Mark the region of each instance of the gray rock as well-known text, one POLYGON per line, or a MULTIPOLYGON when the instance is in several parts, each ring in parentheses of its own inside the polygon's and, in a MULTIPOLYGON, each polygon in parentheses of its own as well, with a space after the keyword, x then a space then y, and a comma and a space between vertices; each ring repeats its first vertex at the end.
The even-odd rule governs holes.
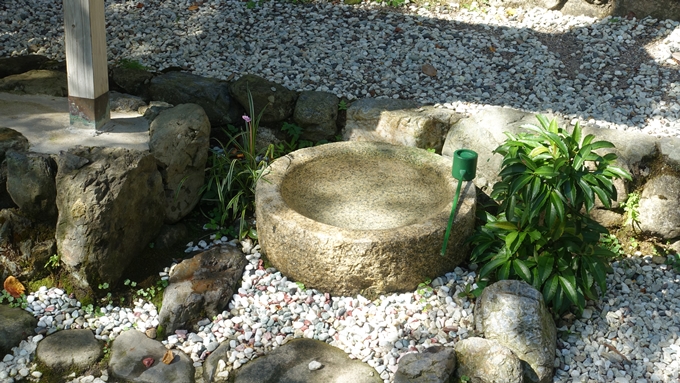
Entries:
POLYGON ((150 153, 118 148, 77 148, 62 153, 57 157, 58 169, 56 178, 57 192, 57 205, 59 213, 56 236, 58 248, 64 265, 71 276, 74 287, 87 294, 91 292, 90 282, 115 284, 129 263, 153 240, 163 223, 165 201, 161 176, 157 169, 156 160, 150 153))
POLYGON ((10 149, 22 152, 28 151, 29 145, 27 138, 17 131, 6 127, 0 127, 0 209, 11 208, 16 206, 11 197, 7 191, 7 167, 5 161, 5 153, 10 149))
POLYGON ((486 287, 478 300, 474 315, 476 330, 488 340, 494 340, 513 351, 522 362, 525 382, 539 383, 546 383, 551 382, 556 349, 556 328, 553 320, 543 300, 542 294, 525 282, 512 280, 503 280, 486 287))
POLYGON ((7 174, 7 191, 14 202, 26 216, 36 220, 55 221, 57 217, 56 200, 56 186, 55 182, 56 170, 56 163, 51 156, 43 154, 18 152, 10 149, 6 152, 7 174))
POLYGON ((127 94, 119 93, 114 91, 109 92, 110 111, 131 112, 137 112, 142 107, 146 105, 143 99, 139 97, 127 94))
POLYGON ((242 122, 243 108, 230 96, 228 83, 224 81, 181 72, 170 72, 155 77, 151 80, 150 95, 151 100, 163 101, 175 105, 193 103, 200 105, 205 111, 212 125, 236 124, 242 122))
POLYGON ((3 250, 0 259, 0 272, 3 281, 9 274, 23 280, 33 280, 38 279, 46 275, 47 271, 44 267, 50 256, 56 253, 55 227, 53 222, 37 222, 25 217, 16 209, 2 209, 0 213, 0 246, 3 250))
POLYGON ((639 215, 640 229, 645 232, 654 235, 660 236, 667 240, 676 238, 680 236, 680 209, 677 208, 680 203, 680 177, 674 174, 665 174, 653 178, 646 183, 641 195, 638 210, 639 215))
POLYGON ((305 339, 295 339, 273 350, 264 356, 255 359, 249 362, 235 372, 234 383, 298 383, 302 382, 311 383, 345 382, 358 383, 380 383, 384 382, 373 368, 357 360, 351 360, 346 353, 339 349, 317 340, 305 339), (324 365, 321 369, 312 371, 308 368, 311 361, 316 361, 324 365))
POLYGON ((255 75, 244 75, 230 85, 231 93, 237 101, 241 104, 248 114, 250 114, 248 99, 248 89, 252 96, 255 114, 257 116, 264 110, 260 123, 270 123, 282 121, 292 116, 294 110, 297 97, 297 93, 286 88, 278 84, 255 75))
POLYGON ((296 123, 304 129, 301 138, 316 142, 325 139, 333 138, 336 134, 337 128, 336 122, 338 113, 338 108, 339 98, 333 94, 327 92, 305 91, 300 93, 295 106, 293 117, 296 123))
MULTIPOLYGON (((530 131, 519 127, 528 124, 539 125, 538 121, 534 114, 514 109, 501 107, 488 107, 473 116, 459 120, 449 131, 441 155, 452 157, 454 151, 464 148, 474 150, 478 155, 476 178, 473 181, 483 192, 490 193, 494 184, 501 180, 498 176, 502 162, 502 156, 494 154, 493 151, 506 140, 505 131, 515 134, 530 131)), ((565 126, 565 121, 558 120, 559 126, 565 126)))
POLYGON ((143 106, 138 109, 138 112, 143 115, 144 118, 151 124, 156 117, 162 112, 173 107, 173 105, 166 102, 160 101, 151 101, 148 106, 143 106))
POLYGON ((170 283, 163 293, 163 301, 159 317, 159 321, 164 328, 166 334, 172 334, 176 329, 184 327, 206 317, 212 317, 221 313, 230 301, 240 279, 247 262, 243 254, 238 248, 231 246, 221 246, 212 248, 189 259, 183 261, 175 267, 169 279, 170 283))
POLYGON ((376 140, 381 140, 380 137, 372 138, 376 134, 372 134, 380 122, 382 114, 387 111, 392 111, 412 109, 419 107, 419 104, 411 100, 391 99, 381 99, 365 98, 353 102, 346 111, 346 124, 343 133, 343 139, 347 141, 376 140))
POLYGON ((27 55, 23 56, 18 56, 14 57, 0 58, 0 78, 3 78, 12 75, 23 73, 27 71, 41 69, 41 66, 49 60, 47 57, 40 55, 27 55))
POLYGON ((223 342, 219 347, 212 352, 206 359, 203 365, 203 372, 202 377, 206 383, 210 383, 214 382, 217 375, 218 364, 220 360, 227 362, 229 357, 227 353, 230 349, 229 342, 223 342))
POLYGON ((624 216, 621 214, 614 211, 604 209, 600 209, 596 208, 590 212, 590 217, 603 226, 607 228, 611 228, 620 227, 624 221, 624 216))
POLYGON ((667 137, 658 140, 659 144, 660 153, 664 161, 664 163, 672 167, 676 172, 680 172, 680 139, 673 137, 667 137))
POLYGON ((160 230, 154 241, 154 247, 157 249, 169 249, 179 241, 184 239, 188 236, 189 232, 187 227, 182 223, 178 223, 173 225, 163 225, 160 230))
POLYGON ((63 97, 68 96, 67 74, 60 71, 46 70, 32 70, 27 72, 10 76, 0 79, 0 91, 4 91, 19 94, 41 94, 50 96, 63 97))
POLYGON ((96 363, 103 355, 103 342, 96 340, 91 329, 79 329, 77 330, 63 330, 52 334, 43 339, 38 345, 36 352, 36 358, 47 367, 57 372, 61 372, 72 371, 81 372, 87 369, 96 363))
POLYGON ((173 349, 174 359, 170 364, 163 363, 162 358, 168 350, 162 343, 148 338, 144 333, 134 330, 122 332, 114 341, 111 348, 111 358, 109 362, 109 370, 113 376, 134 383, 194 383, 194 368, 191 359, 181 351, 173 349), (142 362, 144 358, 153 358, 154 362, 148 369, 142 362))
POLYGON ((391 110, 384 110, 385 105, 383 103, 366 102, 362 100, 353 104, 348 108, 344 139, 348 140, 365 141, 379 141, 425 149, 435 149, 436 153, 441 153, 446 135, 453 125, 463 116, 448 109, 427 106, 415 108, 403 108, 391 110), (376 104, 376 109, 369 111, 367 106, 372 103, 376 104))
POLYGON ((149 91, 151 80, 154 76, 154 74, 142 69, 130 68, 119 66, 113 68, 111 71, 111 77, 112 81, 127 93, 140 97, 148 102, 150 96, 149 91))
MULTIPOLYGON (((30 336, 36 335, 34 330, 37 324, 38 320, 29 313, 19 308, 12 308, 7 305, 0 304, 0 355, 12 354, 12 348, 18 346, 20 342, 30 336)), ((3 275, 2 280, 4 281, 5 277, 3 275)))
POLYGON ((158 162, 163 180, 166 203, 165 208, 166 214, 165 218, 168 223, 175 223, 188 214, 198 203, 200 199, 200 191, 204 184, 206 162, 208 157, 210 129, 210 123, 203 109, 197 104, 183 104, 162 112, 153 121, 150 126, 150 134, 149 149, 158 162))
POLYGON ((7 191, 7 165, 5 161, 0 162, 0 209, 16 208, 17 206, 7 191))
POLYGON ((558 8, 564 14, 577 16, 581 15, 598 18, 603 18, 613 13, 614 9, 614 1, 606 0, 567 0, 562 7, 558 8))
POLYGON ((476 337, 472 337, 457 342, 455 346, 456 357, 458 364, 456 371, 456 377, 459 378, 465 376, 469 377, 471 382, 484 383, 523 383, 523 371, 520 359, 508 348, 495 341, 476 337))
POLYGON ((421 353, 411 353, 404 355, 399 359, 398 368, 394 376, 394 383, 447 383, 455 370, 456 364, 456 352, 451 348, 446 348, 442 346, 434 346, 426 349, 421 353))

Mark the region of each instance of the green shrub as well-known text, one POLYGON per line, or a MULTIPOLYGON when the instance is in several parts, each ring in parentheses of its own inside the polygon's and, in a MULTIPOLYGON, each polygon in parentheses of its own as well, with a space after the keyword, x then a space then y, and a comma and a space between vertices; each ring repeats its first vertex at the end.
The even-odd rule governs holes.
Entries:
POLYGON ((613 164, 617 157, 612 152, 601 156, 595 150, 615 147, 608 141, 594 141, 594 135, 583 136, 578 122, 571 133, 558 126, 555 120, 549 122, 544 116, 537 115, 540 126, 529 125, 523 126, 532 133, 506 134, 508 139, 493 152, 504 156, 500 173, 501 181, 495 184, 491 196, 500 203, 497 215, 486 213, 486 223, 469 239, 474 246, 470 261, 481 264, 477 294, 492 280, 522 279, 542 292, 545 300, 557 314, 565 312, 573 303, 581 313, 585 305, 585 298, 595 299, 606 291, 606 273, 609 259, 616 255, 598 243, 602 234, 608 234, 607 230, 588 216, 598 198, 606 208, 617 198, 612 180, 616 178, 631 179, 630 174, 613 164))
POLYGON ((211 221, 221 227, 229 227, 233 222, 238 221, 239 229, 239 240, 246 236, 257 237, 254 229, 249 227, 246 218, 254 212, 255 196, 255 187, 257 182, 263 175, 272 157, 273 149, 271 145, 264 151, 258 152, 256 148, 257 131, 264 108, 256 117, 251 93, 248 91, 249 106, 250 116, 244 114, 246 129, 237 133, 226 132, 230 140, 225 144, 220 143, 221 150, 212 152, 209 160, 211 165, 206 169, 208 174, 207 181, 202 190, 204 200, 215 204, 214 216, 211 221))

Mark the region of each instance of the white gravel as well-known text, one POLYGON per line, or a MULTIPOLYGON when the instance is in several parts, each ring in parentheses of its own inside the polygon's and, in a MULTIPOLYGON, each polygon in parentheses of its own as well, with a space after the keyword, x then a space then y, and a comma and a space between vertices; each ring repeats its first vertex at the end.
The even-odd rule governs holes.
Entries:
MULTIPOLYGON (((309 90, 328 91, 345 98, 382 97, 405 98, 467 111, 481 104, 505 105, 541 113, 552 112, 607 128, 640 130, 658 136, 680 136, 679 65, 671 56, 680 51, 680 31, 678 22, 664 20, 612 18, 601 20, 563 15, 557 11, 512 9, 487 7, 471 12, 453 2, 446 6, 390 8, 369 1, 355 7, 318 1, 307 4, 268 0, 250 10, 245 2, 234 0, 106 0, 107 39, 110 63, 123 59, 135 60, 155 70, 177 65, 199 75, 233 80, 246 73, 256 74, 298 91, 309 90), (435 78, 423 74, 424 64, 432 65, 437 72, 435 78)), ((0 56, 38 53, 64 60, 62 0, 5 0, 0 6, 0 56)))

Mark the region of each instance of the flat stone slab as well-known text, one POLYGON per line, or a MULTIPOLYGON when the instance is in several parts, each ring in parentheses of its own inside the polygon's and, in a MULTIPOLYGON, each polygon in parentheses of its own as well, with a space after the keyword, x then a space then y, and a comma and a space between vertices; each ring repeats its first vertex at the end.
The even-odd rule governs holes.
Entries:
POLYGON ((114 340, 111 350, 111 358, 109 364, 109 369, 113 376, 135 383, 189 383, 194 382, 194 368, 191 359, 185 354, 178 350, 173 350, 174 358, 170 364, 166 364, 161 361, 167 350, 162 343, 148 338, 145 334, 136 330, 130 330, 122 333, 114 340), (153 364, 147 368, 142 361, 147 358, 153 358, 153 364))
POLYGON ((88 329, 79 329, 77 330, 65 330, 57 332, 44 338, 38 345, 36 352, 37 359, 50 368, 59 371, 68 371, 74 369, 82 371, 90 367, 98 361, 103 355, 103 342, 96 340, 92 331, 88 329))
POLYGON ((312 288, 338 295, 353 295, 359 293, 369 297, 388 292, 414 290, 423 280, 434 278, 454 269, 467 256, 465 239, 472 232, 475 218, 475 190, 472 183, 464 183, 445 257, 440 254, 457 184, 451 175, 451 160, 421 149, 378 142, 355 142, 334 143, 298 150, 273 162, 256 188, 257 227, 260 244, 269 261, 285 275, 312 288))
POLYGON ((12 348, 18 346, 23 339, 35 335, 34 330, 38 321, 29 313, 23 309, 10 307, 4 304, 0 304, 0 355, 11 354, 12 348))
POLYGON ((383 381, 372 367, 357 360, 351 360, 345 352, 324 342, 308 339, 299 339, 291 341, 263 356, 255 359, 236 371, 234 383, 298 383, 302 382, 311 383, 345 382, 350 383, 382 383, 383 381))

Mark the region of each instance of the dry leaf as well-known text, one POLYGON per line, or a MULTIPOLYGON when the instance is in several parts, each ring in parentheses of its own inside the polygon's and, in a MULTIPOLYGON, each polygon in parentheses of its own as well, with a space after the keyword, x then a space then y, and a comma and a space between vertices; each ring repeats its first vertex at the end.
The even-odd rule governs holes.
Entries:
POLYGON ((189 12, 190 11, 194 11, 198 9, 199 7, 199 5, 195 4, 195 3, 188 7, 189 12))
POLYGON ((137 8, 139 9, 144 7, 144 4, 140 2, 141 3, 137 3, 136 5, 136 9, 137 8))
POLYGON ((437 71, 435 67, 430 64, 424 64, 421 69, 424 74, 431 77, 436 77, 437 73, 437 71))
POLYGON ((11 296, 15 298, 19 298, 25 291, 25 287, 13 276, 8 276, 4 282, 3 287, 11 296))
POLYGON ((506 8, 506 13, 507 15, 512 17, 513 16, 516 14, 516 10, 512 8, 508 8, 507 10, 506 8))
POLYGON ((146 368, 150 368, 153 364, 156 361, 152 358, 150 357, 142 359, 142 362, 146 368))
POLYGON ((165 354, 162 359, 162 362, 169 365, 170 364, 171 364, 174 358, 174 354, 173 354, 172 350, 167 350, 165 354))
POLYGON ((496 48, 494 46, 490 46, 489 49, 490 51, 494 53, 496 52, 496 48))

